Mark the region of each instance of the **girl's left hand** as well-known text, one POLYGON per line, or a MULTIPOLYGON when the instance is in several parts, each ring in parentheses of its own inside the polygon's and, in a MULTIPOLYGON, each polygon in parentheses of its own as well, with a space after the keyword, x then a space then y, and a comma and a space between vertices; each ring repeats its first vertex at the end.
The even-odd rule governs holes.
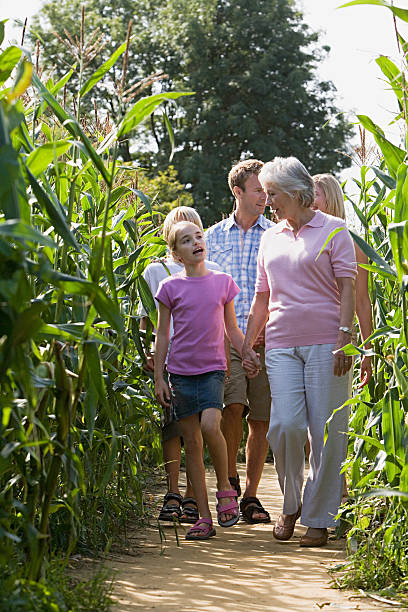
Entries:
POLYGON ((170 407, 170 397, 169 388, 164 379, 162 379, 155 382, 155 396, 157 400, 162 406, 166 407, 170 407))

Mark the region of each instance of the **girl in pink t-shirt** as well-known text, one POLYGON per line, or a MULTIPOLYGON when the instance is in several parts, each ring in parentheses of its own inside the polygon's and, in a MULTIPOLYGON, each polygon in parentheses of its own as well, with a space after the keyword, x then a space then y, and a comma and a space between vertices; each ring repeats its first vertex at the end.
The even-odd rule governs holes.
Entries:
POLYGON ((181 426, 189 472, 200 515, 199 519, 187 532, 186 539, 195 540, 207 539, 215 535, 208 502, 203 459, 203 437, 208 447, 217 477, 217 499, 221 500, 217 506, 218 522, 221 527, 233 526, 239 518, 236 490, 231 489, 228 478, 226 442, 220 428, 223 400, 223 392, 226 364, 224 345, 224 329, 236 349, 241 352, 244 337, 237 325, 233 300, 240 290, 230 275, 206 269, 205 260, 206 251, 203 233, 194 223, 180 222, 173 226, 168 241, 173 257, 184 264, 184 271, 167 278, 161 282, 155 297, 159 303, 158 325, 155 352, 155 392, 157 400, 164 406, 169 406, 171 399, 171 407, 181 426), (167 363, 170 390, 163 377, 164 364, 168 348, 170 320, 172 315, 174 330, 167 363))

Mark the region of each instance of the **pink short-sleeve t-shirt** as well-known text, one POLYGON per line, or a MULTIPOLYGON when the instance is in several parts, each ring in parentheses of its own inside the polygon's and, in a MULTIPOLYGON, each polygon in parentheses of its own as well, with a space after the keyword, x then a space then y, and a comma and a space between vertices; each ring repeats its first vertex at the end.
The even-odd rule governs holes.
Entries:
POLYGON ((168 357, 167 368, 170 373, 186 375, 195 375, 218 370, 226 370, 226 362, 224 344, 224 306, 232 300, 240 291, 230 275, 216 271, 209 271, 205 276, 195 277, 187 277, 183 272, 167 278, 161 282, 155 297, 160 302, 170 309, 173 318, 174 332, 168 357))
POLYGON ((313 218, 295 235, 285 220, 266 231, 262 237, 258 257, 256 292, 270 291, 269 304, 269 317, 266 329, 266 349, 334 343, 337 339, 340 317, 340 296, 335 278, 348 277, 355 278, 357 269, 354 245, 343 220, 323 213, 317 210, 313 218), (333 231, 337 231, 327 244, 323 247, 329 236, 333 231))

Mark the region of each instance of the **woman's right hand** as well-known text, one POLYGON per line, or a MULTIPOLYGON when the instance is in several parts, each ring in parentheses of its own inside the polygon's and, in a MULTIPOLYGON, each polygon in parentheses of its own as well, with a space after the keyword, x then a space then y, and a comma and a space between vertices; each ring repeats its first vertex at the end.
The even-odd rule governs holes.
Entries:
POLYGON ((155 381, 155 396, 157 400, 162 406, 166 407, 170 407, 170 395, 169 388, 164 379, 162 378, 155 381))
POLYGON ((333 351, 334 359, 334 367, 333 371, 334 375, 340 377, 346 375, 350 369, 352 365, 352 357, 347 355, 340 349, 350 343, 351 338, 349 334, 343 331, 339 331, 337 341, 333 351))

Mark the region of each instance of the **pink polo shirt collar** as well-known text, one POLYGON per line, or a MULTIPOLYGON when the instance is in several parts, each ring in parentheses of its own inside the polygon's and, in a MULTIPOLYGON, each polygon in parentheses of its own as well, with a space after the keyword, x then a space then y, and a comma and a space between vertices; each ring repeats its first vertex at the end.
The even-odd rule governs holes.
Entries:
MULTIPOLYGON (((320 210, 316 210, 314 216, 306 223, 302 227, 310 226, 313 227, 322 227, 324 223, 324 217, 320 210)), ((286 230, 293 231, 293 230, 289 225, 287 219, 284 219, 275 226, 275 232, 280 233, 286 230)))

